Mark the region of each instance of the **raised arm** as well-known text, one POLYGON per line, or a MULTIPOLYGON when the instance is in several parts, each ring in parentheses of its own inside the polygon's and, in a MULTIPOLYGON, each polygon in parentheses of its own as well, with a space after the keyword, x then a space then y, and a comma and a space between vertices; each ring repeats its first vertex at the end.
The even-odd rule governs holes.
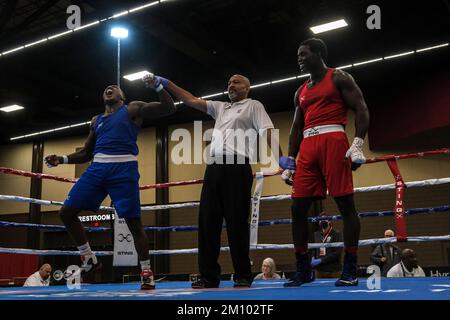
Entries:
POLYGON ((163 117, 168 116, 176 112, 176 107, 170 94, 166 90, 162 89, 158 92, 160 102, 152 102, 134 101, 129 103, 128 107, 128 111, 130 116, 133 120, 148 119, 155 119, 163 117))
POLYGON ((150 86, 153 86, 157 88, 160 86, 170 92, 177 99, 181 101, 185 104, 193 108, 206 113, 207 111, 207 105, 206 101, 195 96, 186 90, 178 86, 171 81, 162 77, 157 76, 153 75, 151 75, 144 77, 143 81, 150 86))
POLYGON ((45 157, 44 161, 48 167, 54 167, 60 164, 77 164, 84 163, 90 161, 93 157, 93 153, 95 145, 95 126, 96 116, 91 121, 90 127, 90 131, 86 141, 84 147, 80 149, 80 150, 68 155, 59 156, 54 154, 45 157))

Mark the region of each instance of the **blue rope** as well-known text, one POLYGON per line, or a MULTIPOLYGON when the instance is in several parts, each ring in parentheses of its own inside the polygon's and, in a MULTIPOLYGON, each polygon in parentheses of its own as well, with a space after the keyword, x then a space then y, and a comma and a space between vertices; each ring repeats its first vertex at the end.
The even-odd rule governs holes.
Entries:
MULTIPOLYGON (((0 221, 0 227, 25 227, 33 229, 40 229, 54 231, 64 231, 67 229, 63 226, 23 223, 0 221)), ((404 211, 406 215, 429 214, 445 212, 450 212, 450 205, 445 205, 443 206, 424 208, 415 208, 404 211)), ((149 226, 144 228, 147 231, 154 231, 161 232, 166 231, 173 232, 198 231, 198 226, 193 225, 191 226, 180 226, 158 227, 149 226)), ((379 212, 367 212, 358 214, 360 218, 394 216, 394 211, 381 211, 379 212)), ((284 225, 293 223, 291 219, 281 219, 279 220, 265 220, 258 223, 259 226, 284 225)), ((342 216, 338 215, 334 216, 311 217, 307 219, 310 222, 316 222, 324 220, 342 220, 342 216)), ((111 228, 101 227, 87 227, 84 229, 88 232, 100 232, 111 231, 111 228)), ((223 228, 227 227, 224 223, 223 228)))

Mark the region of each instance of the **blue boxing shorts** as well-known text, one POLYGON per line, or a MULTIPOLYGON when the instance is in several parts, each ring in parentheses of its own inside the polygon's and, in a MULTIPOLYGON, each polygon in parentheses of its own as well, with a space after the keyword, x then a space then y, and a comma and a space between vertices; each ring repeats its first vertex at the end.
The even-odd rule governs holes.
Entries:
POLYGON ((64 206, 85 210, 97 211, 108 194, 112 200, 117 213, 120 218, 140 218, 140 212, 139 174, 137 161, 129 161, 127 162, 103 163, 93 162, 72 188, 69 193, 67 198, 64 202, 64 206))

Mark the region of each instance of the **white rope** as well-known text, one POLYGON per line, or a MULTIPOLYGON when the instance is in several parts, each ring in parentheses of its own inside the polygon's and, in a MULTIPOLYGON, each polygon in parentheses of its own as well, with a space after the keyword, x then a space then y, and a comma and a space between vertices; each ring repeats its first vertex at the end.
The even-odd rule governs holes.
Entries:
MULTIPOLYGON (((49 206, 62 206, 63 202, 36 199, 17 196, 0 195, 0 201, 3 200, 32 203, 49 206)), ((187 202, 189 203, 184 203, 164 205, 159 205, 145 206, 141 207, 141 211, 149 211, 184 208, 193 208, 199 206, 199 202, 187 202)), ((419 181, 407 182, 406 185, 409 188, 414 188, 446 184, 450 184, 450 178, 443 178, 439 179, 431 179, 419 181)), ((396 188, 394 184, 388 184, 386 185, 381 185, 365 187, 355 188, 353 192, 357 193, 392 190, 396 188)), ((274 196, 261 197, 261 201, 279 201, 291 199, 291 195, 278 195, 274 196)), ((113 207, 101 206, 99 210, 113 210, 113 207)))
MULTIPOLYGON (((32 254, 41 255, 79 255, 79 251, 40 250, 26 249, 4 248, 0 248, 0 253, 32 254)), ((162 255, 185 254, 193 254, 198 253, 198 249, 192 249, 158 250, 151 250, 148 252, 152 255, 162 255)), ((444 235, 442 236, 425 236, 407 237, 407 242, 419 242, 442 241, 446 241, 450 240, 450 235, 444 235)), ((273 250, 292 249, 294 248, 293 244, 259 244, 256 246, 250 246, 250 250, 273 250)), ((377 245, 387 243, 394 243, 398 240, 393 237, 391 238, 369 239, 359 241, 359 246, 364 246, 377 245)), ((336 242, 334 243, 312 243, 308 244, 308 249, 314 249, 334 247, 342 247, 344 246, 343 242, 336 242)), ((97 251, 93 252, 98 256, 109 256, 114 253, 110 251, 97 251)), ((222 247, 221 251, 225 252, 229 251, 229 247, 222 247)))

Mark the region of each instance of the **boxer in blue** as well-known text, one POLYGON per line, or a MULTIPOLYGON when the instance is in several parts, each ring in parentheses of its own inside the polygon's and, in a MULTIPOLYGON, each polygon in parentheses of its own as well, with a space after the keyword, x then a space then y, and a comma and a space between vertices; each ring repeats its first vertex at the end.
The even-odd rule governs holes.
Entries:
POLYGON ((82 262, 81 269, 83 275, 100 269, 101 265, 91 249, 83 227, 78 217, 79 213, 83 210, 91 210, 96 211, 107 195, 111 197, 118 216, 124 218, 133 236, 136 249, 142 270, 141 277, 141 289, 145 290, 154 289, 155 285, 149 257, 149 242, 140 218, 139 176, 137 159, 138 149, 136 142, 138 134, 144 118, 155 119, 172 114, 177 110, 171 97, 161 86, 154 88, 158 93, 160 102, 148 102, 136 101, 130 102, 128 106, 124 104, 125 96, 121 89, 115 85, 110 85, 103 91, 103 99, 105 106, 105 112, 92 118, 89 135, 82 149, 72 154, 63 156, 51 155, 44 158, 45 162, 50 168, 62 164, 76 164, 88 162, 93 159, 93 162, 72 188, 60 211, 60 215, 69 234, 75 241, 80 252, 82 262))

